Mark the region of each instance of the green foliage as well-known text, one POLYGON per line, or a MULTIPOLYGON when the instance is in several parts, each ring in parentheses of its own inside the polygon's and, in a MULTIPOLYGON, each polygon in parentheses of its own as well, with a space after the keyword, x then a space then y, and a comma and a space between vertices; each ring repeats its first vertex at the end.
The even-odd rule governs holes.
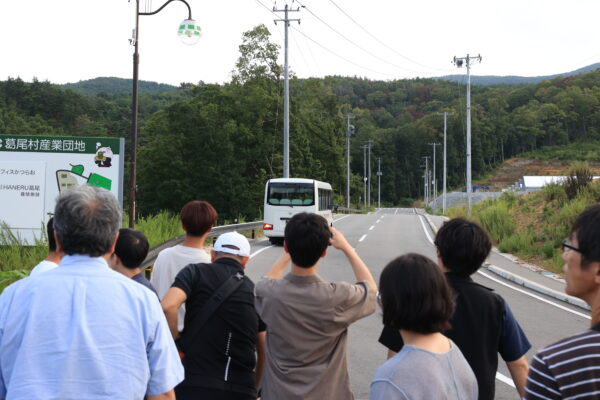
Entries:
POLYGON ((573 165, 567 172, 567 176, 564 185, 565 191, 569 200, 574 199, 580 192, 588 187, 594 176, 594 172, 587 163, 578 162, 573 165))
POLYGON ((542 190, 543 197, 546 202, 550 202, 554 201, 561 202, 566 201, 567 197, 565 189, 563 185, 558 183, 551 183, 544 186, 542 190))
POLYGON ((16 281, 26 277, 29 275, 30 270, 0 270, 0 293, 8 286, 16 281))
MULTIPOLYGON (((8 271, 16 269, 30 269, 46 257, 48 252, 47 241, 45 237, 35 241, 32 245, 26 246, 20 246, 21 241, 20 237, 12 232, 6 223, 0 221, 0 271, 8 271)), ((41 231, 45 232, 45 228, 41 231)))
MULTIPOLYGON (((154 247, 180 235, 184 234, 179 216, 169 211, 163 210, 156 214, 138 218, 135 229, 140 231, 145 235, 149 242, 150 248, 154 247)), ((129 218, 127 214, 123 214, 123 227, 128 227, 129 218)))
POLYGON ((481 224, 488 232, 495 242, 501 242, 513 234, 515 230, 515 225, 509 212, 510 203, 500 200, 499 200, 478 211, 476 215, 477 218, 481 224))
POLYGON ((498 249, 502 252, 530 255, 534 254, 535 250, 534 245, 534 240, 531 234, 527 233, 520 234, 514 234, 507 237, 501 241, 498 245, 498 249))

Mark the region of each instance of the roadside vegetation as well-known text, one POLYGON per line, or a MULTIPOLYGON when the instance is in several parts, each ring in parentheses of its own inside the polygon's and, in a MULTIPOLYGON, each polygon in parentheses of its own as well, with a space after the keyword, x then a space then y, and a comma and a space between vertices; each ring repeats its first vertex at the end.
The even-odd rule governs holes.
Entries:
MULTIPOLYGON (((526 261, 557 273, 561 273, 563 264, 561 246, 578 214, 588 206, 600 200, 600 182, 592 181, 594 173, 587 163, 576 163, 567 172, 568 179, 562 184, 549 184, 541 190, 519 197, 513 192, 505 192, 501 197, 474 205, 472 211, 472 218, 482 224, 489 233, 500 251, 511 253, 526 261)), ((466 207, 448 209, 448 217, 466 216, 466 207)))

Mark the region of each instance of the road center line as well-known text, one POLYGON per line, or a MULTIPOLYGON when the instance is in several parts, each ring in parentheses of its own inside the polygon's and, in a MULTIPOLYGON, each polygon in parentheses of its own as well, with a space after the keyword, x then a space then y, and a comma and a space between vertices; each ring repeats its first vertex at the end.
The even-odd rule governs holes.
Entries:
POLYGON ((380 219, 379 219, 375 222, 378 223, 382 220, 380 219))
POLYGON ((397 209, 396 207, 394 215, 396 215, 398 211, 398 207, 397 209))
POLYGON ((372 226, 368 229, 371 230, 375 229, 374 228, 374 226, 372 226))
POLYGON ((496 379, 514 388, 515 388, 514 382, 511 379, 504 375, 499 372, 496 372, 496 379))
POLYGON ((368 235, 364 234, 358 241, 358 242, 362 242, 366 237, 368 235))

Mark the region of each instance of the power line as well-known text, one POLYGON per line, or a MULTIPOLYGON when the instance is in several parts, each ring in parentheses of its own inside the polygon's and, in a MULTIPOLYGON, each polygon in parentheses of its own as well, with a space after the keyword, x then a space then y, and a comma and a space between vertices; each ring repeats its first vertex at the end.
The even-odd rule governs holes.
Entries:
POLYGON ((329 0, 334 6, 355 24, 362 30, 379 43, 386 48, 401 57, 408 61, 425 68, 435 71, 440 71, 444 69, 441 69, 425 65, 410 58, 400 53, 388 45, 372 34, 365 28, 360 24, 345 11, 338 5, 332 0, 329 0))
POLYGON ((417 73, 422 73, 422 71, 417 71, 409 68, 403 67, 399 65, 382 58, 368 50, 359 45, 341 33, 317 15, 311 10, 300 2, 301 1, 295 0, 312 15, 331 30, 348 42, 357 48, 368 54, 373 57, 385 63, 405 71, 417 73))
POLYGON ((294 30, 299 33, 312 42, 326 51, 343 60, 358 67, 377 74, 389 76, 397 79, 397 76, 390 74, 374 70, 370 68, 361 65, 352 61, 347 58, 340 55, 321 44, 304 33, 300 31, 294 27, 290 27, 294 30))

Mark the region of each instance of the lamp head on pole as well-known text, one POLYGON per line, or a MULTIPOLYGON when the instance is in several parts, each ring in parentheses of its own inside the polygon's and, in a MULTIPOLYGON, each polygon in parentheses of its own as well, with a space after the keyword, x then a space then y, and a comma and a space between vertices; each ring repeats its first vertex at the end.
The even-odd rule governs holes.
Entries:
POLYGON ((178 35, 183 43, 187 45, 192 45, 196 44, 199 40, 201 36, 201 27, 197 24, 195 20, 190 19, 186 19, 180 23, 178 31, 178 35))

